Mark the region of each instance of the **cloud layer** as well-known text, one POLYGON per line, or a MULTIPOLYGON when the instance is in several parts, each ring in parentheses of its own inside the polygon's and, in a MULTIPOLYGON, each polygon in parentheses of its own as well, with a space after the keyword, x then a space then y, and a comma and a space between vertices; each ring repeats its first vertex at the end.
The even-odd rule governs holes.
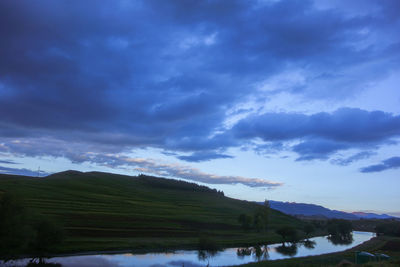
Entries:
MULTIPOLYGON (((55 1, 26 2, 6 0, 0 3, 0 151, 5 157, 46 156, 67 158, 73 162, 85 162, 90 153, 122 155, 136 148, 157 148, 188 163, 231 158, 230 148, 252 149, 257 152, 290 151, 297 154, 296 160, 333 159, 337 152, 355 149, 362 153, 338 164, 344 165, 365 158, 382 145, 395 144, 400 134, 400 116, 379 110, 371 111, 355 108, 342 108, 333 112, 303 113, 268 111, 245 105, 255 102, 264 108, 281 92, 309 101, 320 99, 335 101, 356 96, 370 84, 378 81, 400 67, 400 38, 397 30, 400 26, 399 1, 365 1, 348 4, 338 1, 335 5, 310 1, 157 1, 84 1, 55 1), (302 74, 292 83, 275 83, 266 89, 265 81, 285 73, 294 74, 299 70, 302 74), (238 112, 243 105, 246 112, 238 112)), ((209 178, 201 178, 203 174, 188 169, 183 172, 168 170, 169 174, 192 176, 198 180, 217 181, 209 178)), ((240 177, 224 177, 225 181, 235 182, 242 181, 240 177)), ((115 159, 108 158, 107 164, 112 165, 115 159)), ((257 185, 263 182, 252 180, 257 185)))

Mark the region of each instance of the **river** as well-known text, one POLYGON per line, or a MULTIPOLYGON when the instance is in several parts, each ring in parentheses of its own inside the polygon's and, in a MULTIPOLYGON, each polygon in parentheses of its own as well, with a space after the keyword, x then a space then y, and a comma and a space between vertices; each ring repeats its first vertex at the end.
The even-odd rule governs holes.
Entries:
MULTIPOLYGON (((295 245, 287 244, 283 247, 282 244, 272 244, 263 246, 227 248, 222 251, 216 252, 212 252, 192 250, 180 250, 168 253, 156 253, 134 254, 129 253, 121 254, 108 254, 88 255, 57 257, 45 260, 48 263, 57 263, 64 267, 133 267, 131 266, 144 267, 148 266, 155 267, 188 267, 213 266, 225 266, 236 265, 263 260, 273 260, 297 257, 310 256, 342 251, 351 248, 371 239, 375 233, 354 231, 352 240, 341 242, 331 240, 325 236, 311 238, 307 241, 300 242, 295 245)), ((25 266, 29 262, 28 258, 2 264, 5 266, 25 266)))

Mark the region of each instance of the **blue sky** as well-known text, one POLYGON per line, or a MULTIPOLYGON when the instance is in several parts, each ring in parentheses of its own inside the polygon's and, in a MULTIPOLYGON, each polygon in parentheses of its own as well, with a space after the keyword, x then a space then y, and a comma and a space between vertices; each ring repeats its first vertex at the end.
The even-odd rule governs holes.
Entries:
POLYGON ((191 180, 224 190, 227 196, 256 201, 267 199, 313 203, 340 210, 369 210, 400 215, 400 144, 400 34, 400 2, 396 0, 372 1, 270 1, 266 0, 252 1, 165 1, 157 0, 135 1, 6 1, 0 3, 0 173, 35 174, 39 166, 44 174, 71 169, 86 171, 104 171, 134 175, 141 173, 191 180))

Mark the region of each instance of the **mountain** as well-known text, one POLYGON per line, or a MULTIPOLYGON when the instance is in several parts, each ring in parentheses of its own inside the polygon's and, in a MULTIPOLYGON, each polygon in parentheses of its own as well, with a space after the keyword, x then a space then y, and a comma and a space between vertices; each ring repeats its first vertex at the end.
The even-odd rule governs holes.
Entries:
POLYGON ((195 247, 200 235, 211 236, 220 243, 226 245, 244 244, 264 241, 279 242, 278 238, 272 231, 283 224, 302 229, 304 223, 296 218, 274 210, 270 214, 270 232, 262 235, 254 231, 248 232, 241 229, 238 219, 240 214, 252 214, 259 209, 259 205, 253 202, 239 200, 225 197, 222 192, 192 183, 170 179, 154 177, 144 175, 134 176, 119 175, 110 173, 67 171, 50 175, 46 177, 34 177, 0 174, 0 198, 5 191, 17 196, 34 213, 45 215, 62 224, 66 233, 66 239, 64 251, 89 251, 104 250, 188 247, 195 247))
POLYGON ((319 205, 302 203, 288 202, 273 201, 269 201, 271 209, 278 210, 282 212, 290 215, 311 217, 320 218, 331 218, 352 220, 365 219, 385 219, 396 218, 385 214, 380 215, 373 213, 356 212, 350 213, 345 212, 336 210, 332 210, 319 205))
POLYGON ((390 219, 395 218, 395 217, 385 214, 377 214, 373 213, 359 212, 352 212, 352 214, 353 214, 360 218, 367 219, 390 219))

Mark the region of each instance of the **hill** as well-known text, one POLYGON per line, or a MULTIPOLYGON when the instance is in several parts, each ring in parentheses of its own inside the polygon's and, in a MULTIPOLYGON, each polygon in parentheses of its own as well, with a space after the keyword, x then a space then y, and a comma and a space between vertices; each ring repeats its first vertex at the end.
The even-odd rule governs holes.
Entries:
POLYGON ((331 218, 352 220, 367 219, 389 219, 396 218, 385 214, 380 215, 373 213, 369 213, 357 212, 349 213, 341 211, 336 210, 332 210, 319 205, 302 203, 286 202, 274 201, 270 200, 270 206, 271 208, 282 212, 286 214, 304 217, 321 218, 331 218))
POLYGON ((237 220, 238 216, 243 213, 251 214, 260 206, 255 203, 225 197, 222 193, 204 186, 176 180, 145 176, 128 176, 96 172, 88 172, 66 171, 41 178, 0 174, 0 193, 10 192, 19 196, 30 209, 38 213, 47 215, 64 224, 67 235, 67 240, 62 251, 70 251, 130 249, 155 249, 193 246, 201 235, 211 235, 222 245, 244 244, 258 242, 277 242, 281 239, 273 233, 273 229, 283 225, 290 225, 302 228, 302 221, 274 210, 270 211, 270 231, 266 233, 246 232, 241 229, 237 220))

